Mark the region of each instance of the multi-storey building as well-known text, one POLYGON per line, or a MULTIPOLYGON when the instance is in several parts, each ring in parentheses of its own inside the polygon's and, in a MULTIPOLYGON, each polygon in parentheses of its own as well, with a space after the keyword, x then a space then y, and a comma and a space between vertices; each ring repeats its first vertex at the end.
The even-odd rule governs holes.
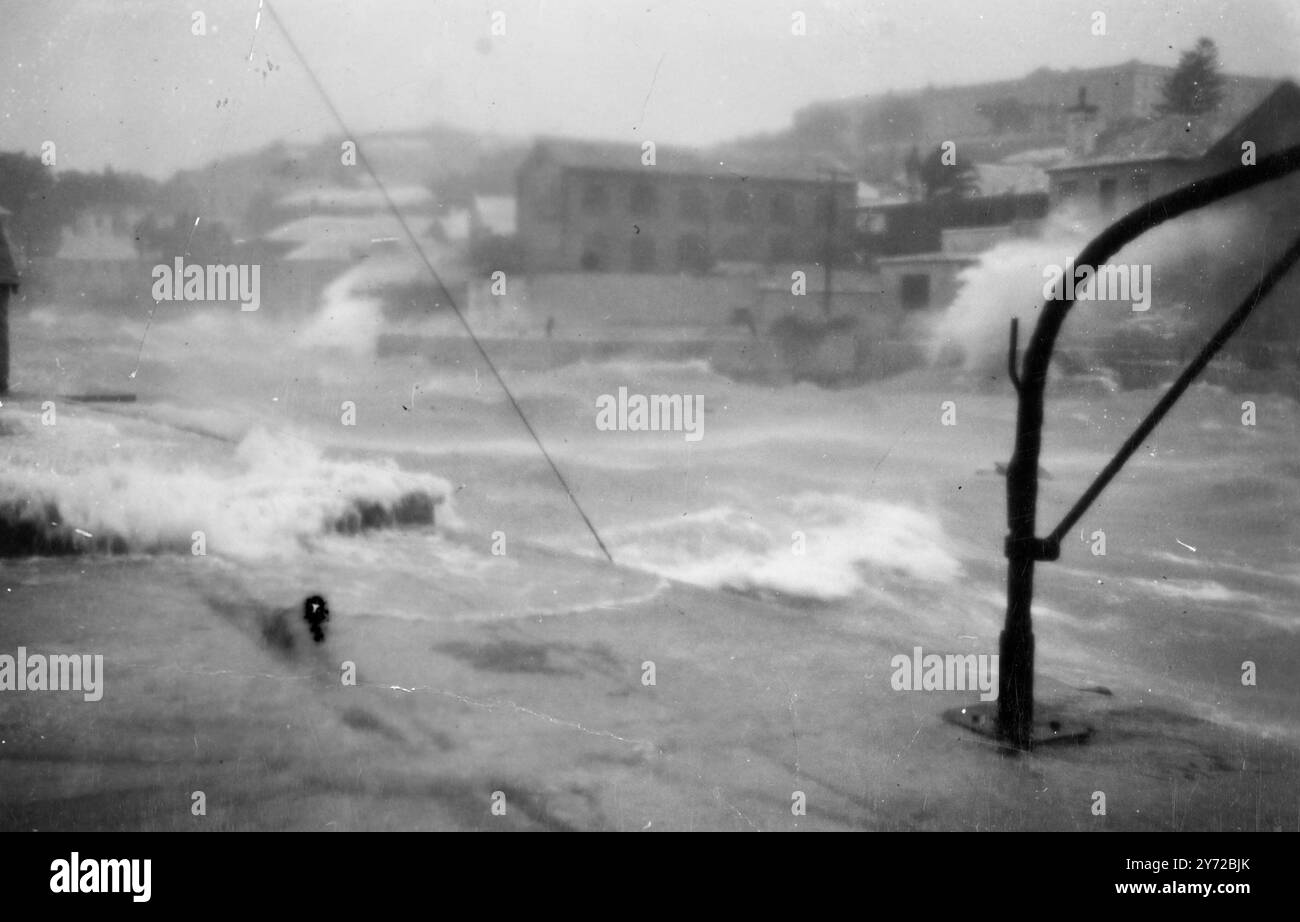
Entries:
POLYGON ((743 162, 708 157, 703 153, 659 146, 653 150, 653 161, 640 144, 542 139, 536 143, 517 175, 517 234, 526 270, 532 273, 580 270, 643 273, 707 272, 717 264, 729 262, 770 264, 819 259, 829 246, 842 247, 856 201, 856 181, 828 164, 743 162))

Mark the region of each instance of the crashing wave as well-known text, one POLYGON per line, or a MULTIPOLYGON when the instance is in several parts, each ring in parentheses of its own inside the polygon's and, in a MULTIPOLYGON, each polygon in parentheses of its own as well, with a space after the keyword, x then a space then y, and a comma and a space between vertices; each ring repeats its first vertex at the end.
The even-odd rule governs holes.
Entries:
POLYGON ((141 553, 210 553, 240 558, 263 558, 289 552, 320 535, 332 533, 354 534, 375 529, 434 525, 436 510, 449 500, 451 486, 434 475, 402 471, 392 462, 338 460, 323 457, 318 448, 289 436, 271 434, 259 428, 243 438, 231 462, 169 467, 156 460, 83 466, 74 473, 57 473, 50 468, 12 471, 0 476, 0 557, 141 553))

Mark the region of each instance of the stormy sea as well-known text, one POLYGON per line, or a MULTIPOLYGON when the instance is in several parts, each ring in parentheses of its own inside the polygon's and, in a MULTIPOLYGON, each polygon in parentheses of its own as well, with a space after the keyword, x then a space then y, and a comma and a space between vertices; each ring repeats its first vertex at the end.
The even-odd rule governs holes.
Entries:
MULTIPOLYGON (((1113 825, 1138 828, 1295 828, 1300 679, 1291 667, 1300 627, 1298 408, 1293 397, 1203 382, 1193 388, 1065 543, 1059 562, 1040 564, 1033 610, 1043 694, 1096 698, 1109 741, 1016 768, 936 715, 974 695, 912 696, 890 685, 896 654, 995 653, 1005 607, 1005 477, 1016 408, 1006 378, 948 364, 842 388, 736 382, 697 362, 611 356, 542 369, 497 362, 522 411, 614 559, 606 557, 485 363, 470 350, 440 348, 454 333, 425 321, 396 321, 343 281, 306 317, 180 303, 129 311, 20 304, 12 320, 17 373, 0 414, 0 649, 104 654, 104 700, 83 707, 70 695, 0 697, 0 823, 9 828, 365 828, 486 827, 495 790, 523 805, 508 823, 539 828, 757 827, 992 828, 1089 826, 1088 794, 1110 776, 1113 825), (701 439, 676 431, 605 431, 594 424, 598 399, 629 393, 699 395, 705 422, 701 439), (327 639, 315 643, 298 622, 304 598, 328 602, 327 639), (801 820, 788 811, 791 789, 807 790, 820 808, 801 820), (411 349, 379 349, 381 337, 411 340, 411 349), (189 809, 196 790, 207 798, 202 821, 189 809)), ((1097 369, 1051 381, 1040 499, 1041 526, 1055 523, 1158 396, 1097 369)))

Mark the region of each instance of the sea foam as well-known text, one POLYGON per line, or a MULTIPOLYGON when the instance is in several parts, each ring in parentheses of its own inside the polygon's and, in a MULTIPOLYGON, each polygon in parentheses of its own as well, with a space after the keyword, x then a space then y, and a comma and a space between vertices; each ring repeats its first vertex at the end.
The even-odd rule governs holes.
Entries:
POLYGON ((232 457, 217 463, 175 462, 159 457, 8 470, 0 479, 0 557, 95 552, 204 552, 238 558, 268 557, 293 551, 317 535, 403 525, 433 524, 435 509, 447 503, 451 485, 435 475, 402 471, 391 461, 333 459, 325 457, 317 447, 295 436, 256 428, 243 437, 232 457))

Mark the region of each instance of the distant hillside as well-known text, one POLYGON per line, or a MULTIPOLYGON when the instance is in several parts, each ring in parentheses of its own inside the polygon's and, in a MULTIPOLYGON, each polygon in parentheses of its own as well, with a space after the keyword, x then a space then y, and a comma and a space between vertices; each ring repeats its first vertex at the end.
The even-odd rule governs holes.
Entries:
MULTIPOLYGON (((895 179, 912 147, 928 149, 947 139, 957 142, 968 161, 991 162, 1023 151, 1058 148, 1065 144, 1065 112, 1083 90, 1106 126, 1150 117, 1171 67, 1131 61, 1116 66, 1058 71, 1042 67, 1018 79, 960 86, 933 87, 815 103, 795 113, 789 129, 712 146, 710 154, 778 165, 837 162, 862 178, 880 182, 895 179)), ((237 237, 257 236, 291 218, 302 216, 302 209, 279 209, 276 203, 289 197, 311 203, 314 191, 371 186, 363 167, 342 165, 341 135, 312 144, 273 143, 256 151, 225 157, 198 169, 179 172, 160 187, 154 207, 162 216, 197 215, 225 225, 237 237)), ((387 187, 429 188, 434 211, 465 205, 473 194, 513 195, 516 171, 532 144, 529 139, 482 135, 436 123, 424 128, 364 135, 354 140, 387 187)), ((1267 78, 1226 75, 1224 110, 1244 112, 1260 100, 1277 81, 1267 78)))
MULTIPOLYGON (((1062 70, 1040 68, 1020 78, 969 85, 922 88, 815 103, 795 113, 791 127, 783 132, 743 139, 730 147, 784 152, 786 156, 821 156, 843 160, 864 177, 880 180, 892 178, 913 146, 927 151, 945 140, 955 141, 971 162, 986 162, 1033 149, 1061 147, 1066 141, 1066 110, 1077 103, 1081 90, 1104 126, 1149 118, 1160 100, 1163 83, 1175 68, 1132 60, 1115 66, 1062 70)), ((1224 111, 1245 114, 1275 86, 1278 79, 1225 74, 1224 111)))
MULTIPOLYGON (((198 169, 181 171, 163 184, 159 205, 163 211, 198 214, 220 221, 241 235, 255 235, 279 223, 275 202, 291 196, 308 197, 313 190, 354 186, 361 189, 372 185, 359 157, 355 166, 342 163, 341 135, 306 146, 277 142, 252 152, 224 157, 198 169)), ((438 205, 458 204, 474 192, 513 193, 515 170, 527 152, 527 142, 492 136, 482 136, 440 124, 426 128, 359 136, 358 149, 387 187, 420 186, 430 188, 438 205)))

